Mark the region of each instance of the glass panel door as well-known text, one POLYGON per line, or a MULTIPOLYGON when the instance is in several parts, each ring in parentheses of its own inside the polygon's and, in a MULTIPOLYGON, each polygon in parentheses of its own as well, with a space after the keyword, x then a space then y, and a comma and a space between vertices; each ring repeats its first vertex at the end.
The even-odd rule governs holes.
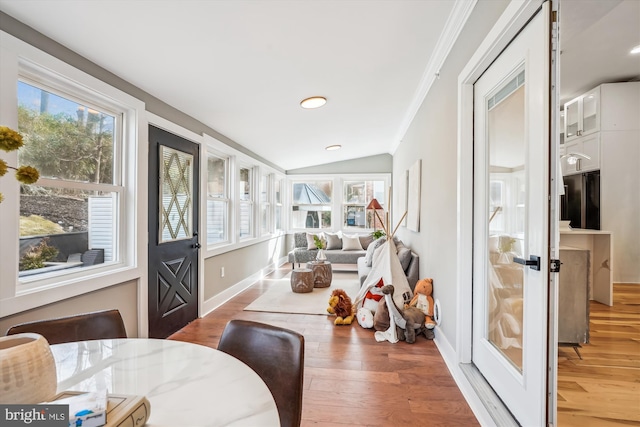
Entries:
POLYGON ((525 207, 526 194, 522 194, 523 187, 518 177, 526 175, 525 152, 525 104, 524 70, 520 71, 492 96, 487 100, 488 134, 487 140, 488 150, 488 180, 491 189, 487 193, 487 207, 489 205, 487 245, 489 263, 486 280, 489 285, 489 290, 487 294, 488 316, 487 321, 488 339, 509 361, 513 366, 522 372, 523 320, 523 266, 514 262, 514 258, 522 257, 521 248, 526 237, 523 229, 518 226, 525 207))

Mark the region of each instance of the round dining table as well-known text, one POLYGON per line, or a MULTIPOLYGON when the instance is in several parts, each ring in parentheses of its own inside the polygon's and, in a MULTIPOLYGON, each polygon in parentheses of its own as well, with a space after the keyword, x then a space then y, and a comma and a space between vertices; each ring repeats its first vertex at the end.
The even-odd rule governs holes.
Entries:
POLYGON ((273 396, 264 382, 252 369, 234 357, 212 348, 187 342, 157 339, 131 338, 84 341, 52 345, 51 349, 56 363, 58 386, 58 393, 65 391, 97 391, 106 390, 109 394, 144 395, 150 402, 150 416, 146 425, 151 426, 183 427, 190 426, 279 426, 279 416, 273 396))

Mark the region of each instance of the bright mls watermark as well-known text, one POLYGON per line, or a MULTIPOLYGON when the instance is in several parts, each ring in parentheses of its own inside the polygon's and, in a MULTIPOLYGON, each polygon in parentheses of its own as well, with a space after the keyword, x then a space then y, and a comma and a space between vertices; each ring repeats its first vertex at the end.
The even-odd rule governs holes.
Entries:
POLYGON ((9 427, 18 426, 57 427, 68 427, 69 405, 54 405, 50 404, 36 405, 18 405, 20 404, 4 405, 0 405, 0 425, 9 427))

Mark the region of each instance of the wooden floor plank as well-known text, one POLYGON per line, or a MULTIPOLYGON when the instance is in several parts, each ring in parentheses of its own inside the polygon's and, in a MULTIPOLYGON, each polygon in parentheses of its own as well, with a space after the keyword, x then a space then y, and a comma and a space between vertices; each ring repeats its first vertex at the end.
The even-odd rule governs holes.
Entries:
POLYGON ((590 343, 582 345, 579 350, 582 360, 572 348, 563 347, 559 349, 558 365, 558 427, 589 427, 640 426, 640 285, 630 284, 614 284, 614 305, 611 307, 592 301, 590 305, 590 343))

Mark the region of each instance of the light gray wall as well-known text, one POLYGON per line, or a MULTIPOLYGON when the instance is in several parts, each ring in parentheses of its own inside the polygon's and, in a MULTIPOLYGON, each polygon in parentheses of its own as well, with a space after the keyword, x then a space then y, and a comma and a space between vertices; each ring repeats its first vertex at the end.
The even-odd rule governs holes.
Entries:
POLYGON ((16 324, 31 321, 72 315, 81 313, 115 308, 119 310, 123 318, 128 337, 138 337, 137 318, 137 306, 138 302, 137 291, 137 280, 125 283, 82 295, 6 317, 0 318, 0 336, 4 336, 8 328, 16 324))
POLYGON ((205 283, 204 296, 205 300, 209 299, 246 278, 258 272, 262 269, 273 264, 276 264, 279 259, 287 255, 286 239, 286 235, 282 235, 275 238, 236 250, 225 253, 205 260, 205 283), (220 273, 223 266, 225 271, 225 276, 222 278, 220 273))
MULTIPOLYGON (((442 321, 439 327, 455 350, 456 338, 456 321, 458 306, 456 287, 457 274, 456 259, 458 245, 456 237, 457 205, 457 118, 458 76, 485 36, 508 4, 506 0, 479 1, 440 72, 440 77, 434 83, 393 157, 393 173, 394 183, 400 182, 402 175, 418 159, 422 159, 420 206, 420 232, 414 232, 400 226, 396 235, 420 255, 420 278, 433 278, 434 297, 441 301, 442 321)), ((399 219, 404 211, 404 207, 400 207, 395 189, 393 217, 399 219)), ((461 191, 473 191, 470 187, 461 191)))
POLYGON ((380 154, 371 156, 354 159, 309 167, 290 170, 286 171, 287 175, 312 174, 330 174, 353 173, 391 173, 393 166, 393 157, 389 154, 380 154))

